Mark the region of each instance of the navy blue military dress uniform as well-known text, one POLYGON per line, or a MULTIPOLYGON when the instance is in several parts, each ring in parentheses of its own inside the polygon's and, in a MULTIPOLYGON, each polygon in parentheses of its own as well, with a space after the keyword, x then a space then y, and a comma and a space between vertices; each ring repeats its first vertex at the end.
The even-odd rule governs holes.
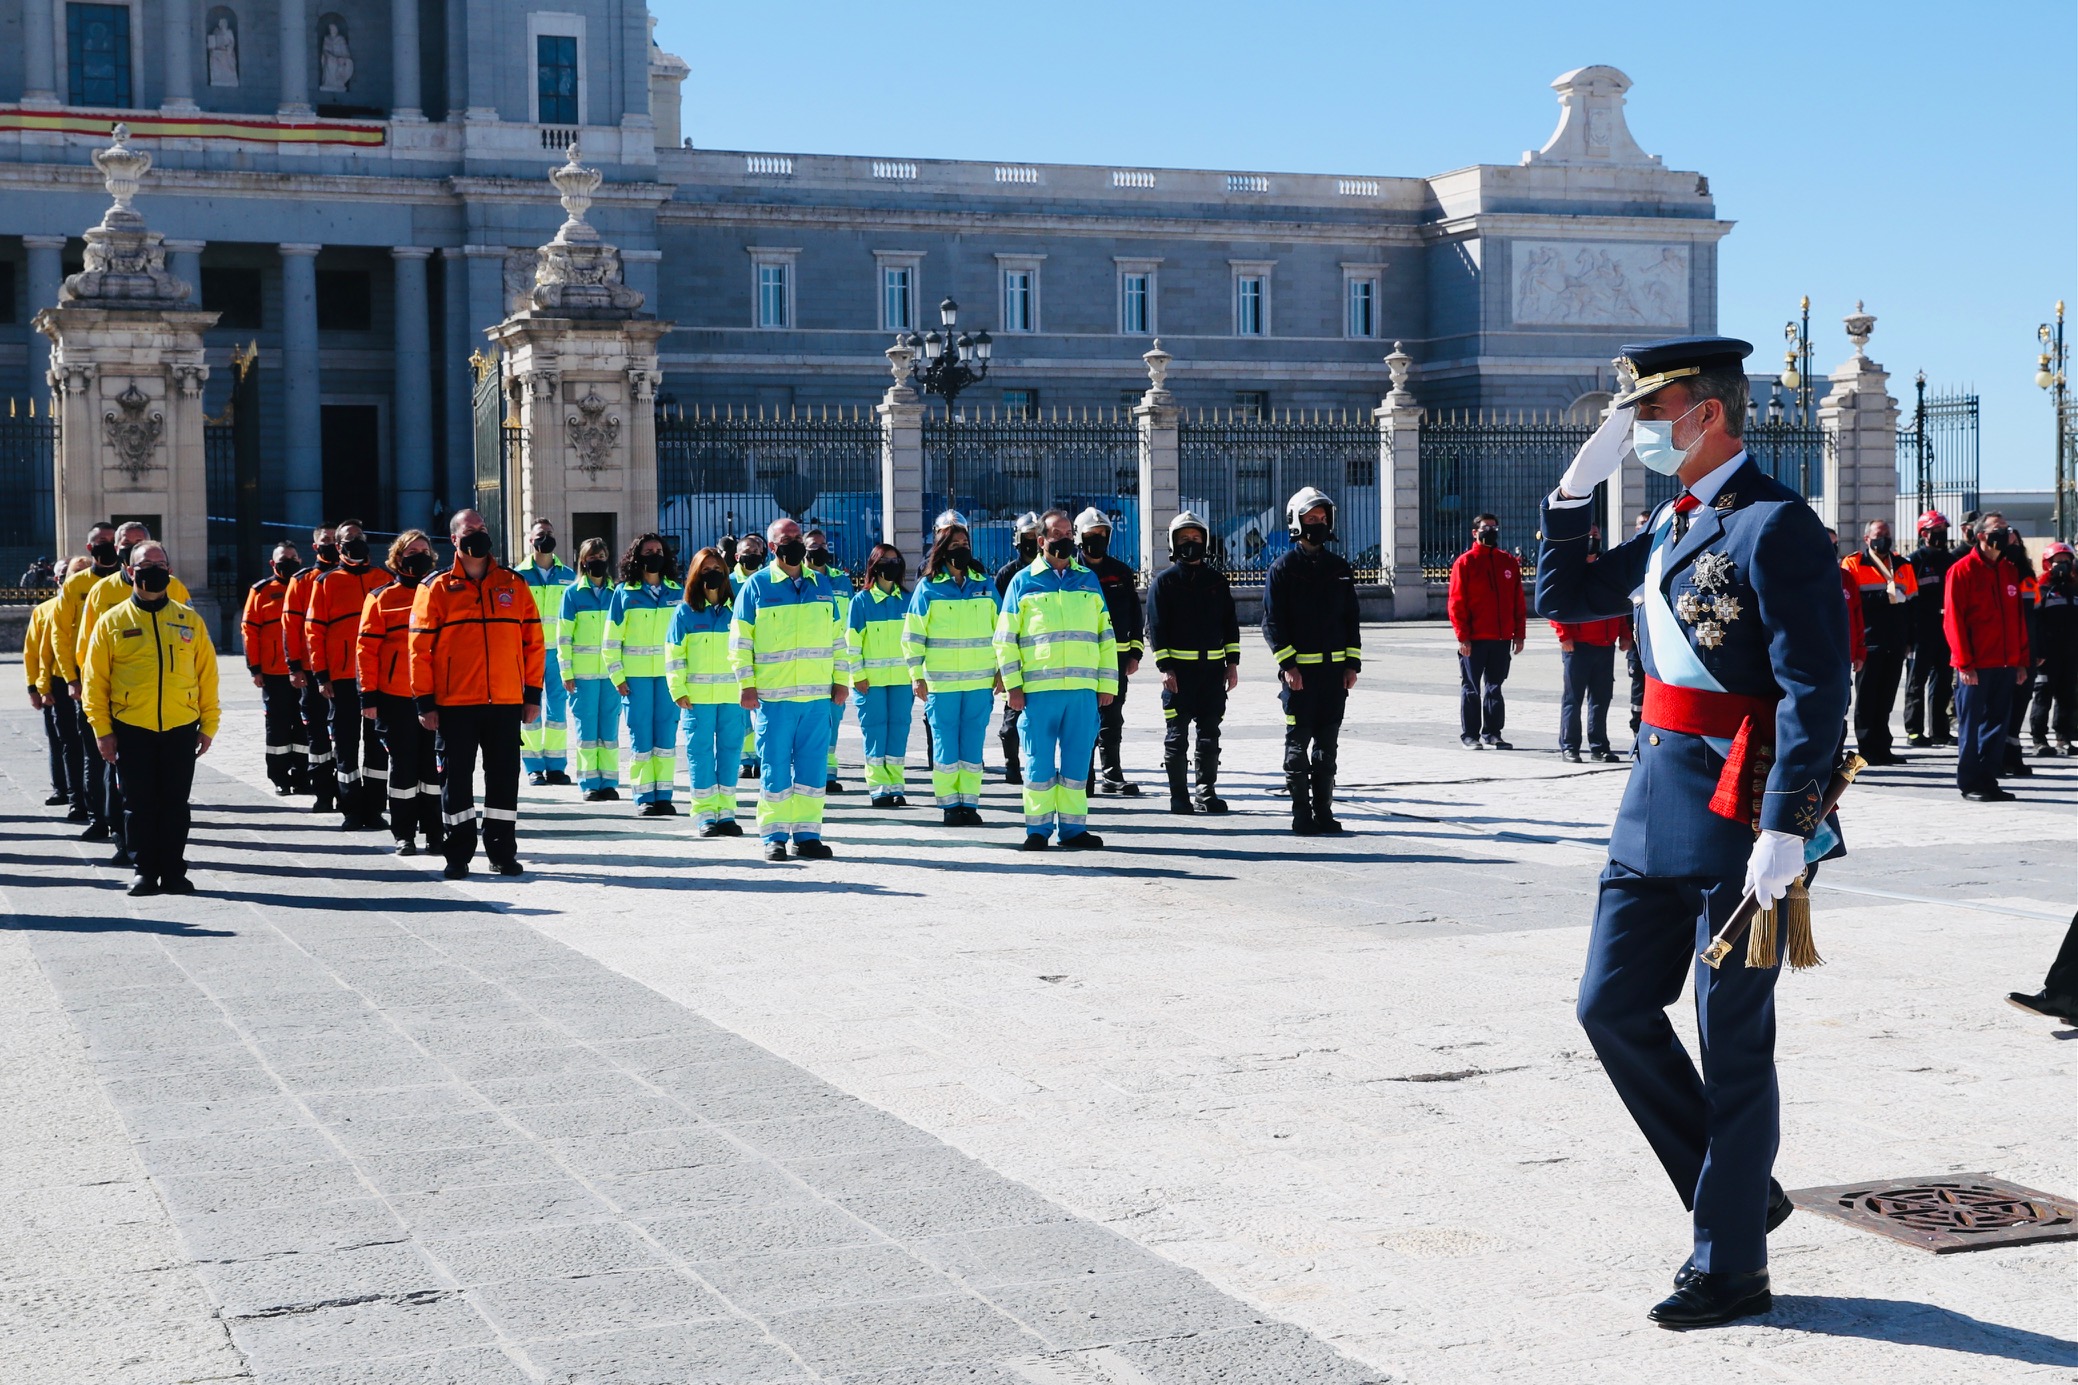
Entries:
MULTIPOLYGON (((1590 503, 1546 499, 1537 583, 1538 609, 1553 620, 1579 621, 1628 615, 1639 592, 1636 639, 1647 681, 1638 759, 1612 830, 1577 1012, 1613 1084, 1694 1217, 1694 1270, 1738 1276, 1764 1270, 1771 1207, 1787 1207, 1771 1177, 1780 1126, 1774 1058, 1776 967, 1750 968, 1739 948, 1715 970, 1697 963, 1697 953, 1737 907, 1757 832, 1763 828, 1805 838, 1807 863, 1840 851, 1836 821, 1819 817, 1822 797, 1839 760, 1850 685, 1848 634, 1834 553, 1819 518, 1798 494, 1770 479, 1743 450, 1656 511, 1646 529, 1589 564, 1590 503), (1699 1073, 1665 1015, 1692 971, 1702 1052, 1699 1073), (1737 736, 1683 730, 1727 708, 1745 713, 1737 736)), ((1663 373, 1713 342, 1623 348, 1640 380, 1634 398, 1675 379, 1663 373)))

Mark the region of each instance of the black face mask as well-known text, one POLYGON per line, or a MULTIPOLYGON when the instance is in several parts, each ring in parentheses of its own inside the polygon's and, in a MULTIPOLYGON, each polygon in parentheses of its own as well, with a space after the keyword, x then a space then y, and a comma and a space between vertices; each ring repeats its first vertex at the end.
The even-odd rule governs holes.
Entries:
POLYGON ((1475 531, 1475 537, 1478 543, 1488 546, 1498 546, 1499 536, 1498 527, 1482 527, 1475 531))
POLYGON ((346 541, 340 545, 340 552, 345 562, 353 564, 365 563, 369 556, 369 545, 365 539, 357 538, 346 541))
POLYGON ((1036 536, 1027 535, 1017 538, 1016 550, 1021 559, 1028 563, 1037 556, 1039 549, 1039 542, 1036 536))
POLYGON ((543 554, 552 554, 556 548, 556 540, 553 535, 537 537, 533 542, 534 551, 543 554))
POLYGON ((1332 537, 1332 527, 1326 523, 1312 522, 1301 525, 1301 537, 1305 542, 1316 545, 1325 545, 1332 537))
POLYGON ((1868 548, 1872 553, 1881 555, 1890 553, 1892 546, 1892 539, 1887 536, 1873 536, 1868 541, 1868 548))
POLYGON ((2007 529, 1996 529, 1985 532, 1981 537, 1983 542, 2003 552, 2011 540, 2011 532, 2007 529))
POLYGON ((906 572, 906 562, 900 558, 888 558, 878 564, 876 568, 877 576, 899 586, 906 572))
POLYGON ((1937 531, 1927 532, 1923 537, 1926 546, 1935 551, 1945 551, 1948 547, 1948 537, 1945 532, 1937 531))
POLYGON ((96 566, 110 568, 117 564, 118 555, 115 543, 111 539, 90 544, 88 552, 96 566))
POLYGON ((145 592, 155 595, 163 593, 169 588, 171 575, 170 570, 164 567, 149 566, 135 570, 135 581, 145 592))
POLYGON ((404 555, 398 562, 398 570, 408 581, 415 581, 422 578, 431 571, 433 564, 432 554, 424 552, 415 552, 404 555))
POLYGON ((799 566, 804 560, 807 551, 804 543, 798 539, 789 539, 779 543, 774 547, 773 552, 780 562, 789 567, 799 566))
POLYGON ((1206 557, 1207 545, 1201 540, 1188 539, 1177 541, 1172 547, 1172 555, 1177 561, 1185 563, 1194 563, 1202 561, 1206 557))
POLYGON ((271 564, 271 571, 279 578, 286 579, 294 575, 297 569, 296 563, 292 561, 276 561, 271 564))
POLYGON ((322 565, 329 566, 337 564, 341 555, 341 548, 335 543, 324 543, 316 546, 314 550, 317 561, 322 565))
POLYGON ((644 574, 663 574, 667 569, 668 561, 665 555, 659 552, 644 552, 639 557, 639 567, 644 574))
POLYGON ((1103 559, 1108 551, 1109 535, 1088 534, 1084 537, 1081 544, 1083 552, 1093 561, 1103 559))
POLYGON ((755 546, 738 550, 737 564, 747 570, 754 569, 762 566, 766 559, 765 551, 762 547, 755 546))
POLYGON ((717 592, 725 590, 727 586, 727 578, 725 574, 708 568, 702 575, 701 582, 704 589, 710 592, 717 592))
POLYGON ((2073 578, 2073 565, 2069 562, 2059 562, 2050 564, 2048 571, 2048 578, 2054 585, 2069 585, 2073 578))
POLYGON ((945 551, 945 556, 948 567, 955 573, 961 573, 970 570, 972 566, 972 553, 970 547, 963 545, 949 546, 945 551))
POLYGON ((824 549, 809 549, 806 554, 806 561, 810 567, 820 570, 825 569, 829 563, 829 552, 824 549))
POLYGON ((1049 539, 1046 545, 1046 551, 1050 557, 1057 559, 1072 559, 1076 551, 1074 539, 1065 537, 1049 539))
POLYGON ((465 556, 472 559, 480 559, 489 557, 492 550, 492 544, 489 534, 483 530, 472 530, 464 533, 457 541, 457 548, 465 556))
POLYGON ((594 559, 584 563, 584 570, 587 577, 594 579, 603 579, 607 577, 609 572, 609 565, 604 559, 594 559))

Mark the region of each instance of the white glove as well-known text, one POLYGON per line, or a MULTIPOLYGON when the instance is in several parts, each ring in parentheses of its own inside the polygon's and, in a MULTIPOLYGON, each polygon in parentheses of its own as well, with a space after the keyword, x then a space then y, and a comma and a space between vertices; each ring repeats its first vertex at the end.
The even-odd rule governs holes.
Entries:
POLYGON ((1753 894, 1764 908, 1772 905, 1805 868, 1804 839, 1797 835, 1764 829, 1754 843, 1745 872, 1745 889, 1753 894))
POLYGON ((1582 446, 1560 480, 1560 488, 1566 495, 1581 498, 1590 496, 1597 485, 1615 475, 1629 449, 1635 406, 1625 406, 1611 411, 1609 416, 1582 446))

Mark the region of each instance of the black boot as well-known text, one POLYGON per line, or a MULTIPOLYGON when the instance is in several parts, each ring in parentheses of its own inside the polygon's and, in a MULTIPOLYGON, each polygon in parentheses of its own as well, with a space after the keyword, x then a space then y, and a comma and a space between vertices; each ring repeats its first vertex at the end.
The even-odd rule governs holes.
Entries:
POLYGON ((313 786, 314 800, 311 812, 320 814, 334 811, 337 804, 337 790, 335 782, 331 777, 321 772, 313 776, 313 786))
POLYGON ((1344 827, 1332 814, 1332 801, 1336 779, 1331 771, 1316 769, 1312 776, 1312 809, 1316 832, 1323 834, 1341 833, 1344 827))
POLYGON ((1197 779, 1196 806, 1198 811, 1209 814, 1222 814, 1229 811, 1229 804, 1216 793, 1216 786, 1219 758, 1217 751, 1208 751, 1201 745, 1197 759, 1197 779))
POLYGON ((1286 784, 1292 803, 1292 832, 1301 835, 1315 835, 1317 830, 1312 803, 1310 776, 1306 771, 1287 771, 1286 784))
POLYGON ((361 824, 361 801, 364 787, 357 784, 339 785, 335 802, 341 815, 339 831, 357 831, 361 824))
POLYGON ((1022 785, 1024 781, 1021 769, 1021 755, 1017 740, 1007 739, 1001 742, 1003 748, 1005 765, 1003 782, 1007 785, 1022 785))
POLYGON ((420 824, 428 851, 438 852, 443 849, 446 834, 440 796, 420 794, 417 798, 420 824))
POLYGON ((1187 768, 1180 756, 1164 760, 1170 795, 1169 811, 1174 814, 1189 815, 1196 811, 1188 791, 1188 775, 1187 768))
POLYGON ((384 812, 387 805, 387 782, 369 781, 361 785, 360 810, 360 826, 362 830, 378 831, 387 829, 389 825, 384 812))

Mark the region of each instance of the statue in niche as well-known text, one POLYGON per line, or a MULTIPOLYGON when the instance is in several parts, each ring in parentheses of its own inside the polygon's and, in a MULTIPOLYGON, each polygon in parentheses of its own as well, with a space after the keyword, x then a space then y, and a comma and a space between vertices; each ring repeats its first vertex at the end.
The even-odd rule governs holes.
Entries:
POLYGON ((239 87, 237 39, 233 14, 228 10, 220 9, 212 13, 213 23, 205 39, 207 55, 209 85, 213 87, 239 87))
POLYGON ((324 22, 325 33, 321 41, 319 91, 342 94, 347 92, 354 73, 354 68, 343 20, 335 14, 326 16, 324 22))

